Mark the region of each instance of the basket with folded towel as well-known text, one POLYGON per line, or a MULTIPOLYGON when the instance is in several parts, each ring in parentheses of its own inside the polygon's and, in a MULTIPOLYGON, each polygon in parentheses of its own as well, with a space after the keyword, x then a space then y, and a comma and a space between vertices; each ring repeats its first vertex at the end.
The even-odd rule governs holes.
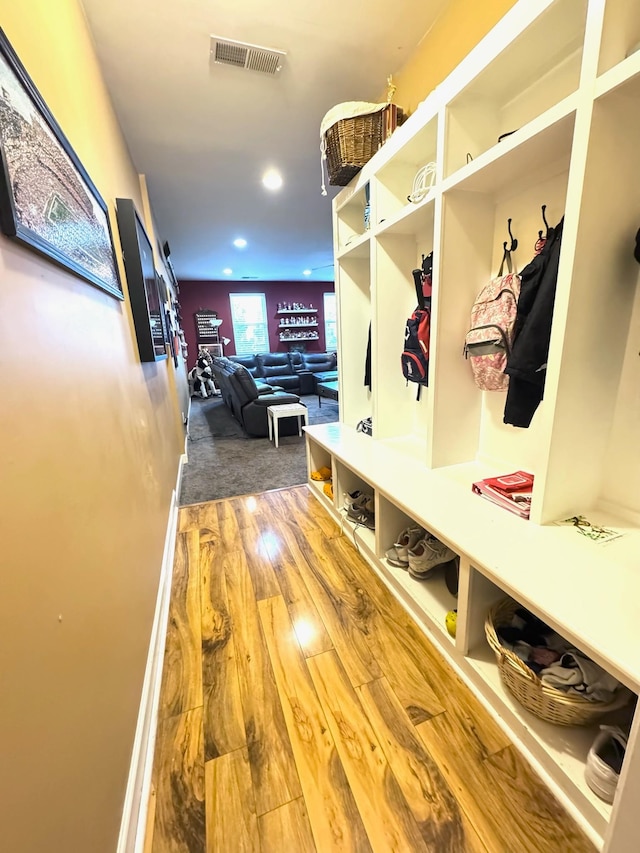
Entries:
POLYGON ((602 716, 627 704, 632 694, 597 664, 512 599, 506 599, 497 603, 488 613, 485 623, 485 636, 495 654, 503 683, 526 709, 545 721, 559 725, 589 725, 599 720, 602 716))

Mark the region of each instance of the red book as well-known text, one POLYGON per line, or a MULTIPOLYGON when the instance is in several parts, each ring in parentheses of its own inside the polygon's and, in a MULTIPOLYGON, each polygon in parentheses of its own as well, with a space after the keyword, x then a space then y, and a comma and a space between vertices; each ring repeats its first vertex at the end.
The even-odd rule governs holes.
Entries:
POLYGON ((529 518, 534 477, 526 472, 518 471, 512 474, 484 479, 472 484, 472 489, 475 493, 497 505, 523 518, 529 518))

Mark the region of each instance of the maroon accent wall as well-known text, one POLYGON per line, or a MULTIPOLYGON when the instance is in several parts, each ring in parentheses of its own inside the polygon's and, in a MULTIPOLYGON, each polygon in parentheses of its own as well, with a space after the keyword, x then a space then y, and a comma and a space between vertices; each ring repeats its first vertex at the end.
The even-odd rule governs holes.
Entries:
POLYGON ((179 299, 182 317, 182 323, 189 349, 188 362, 189 368, 194 364, 197 351, 195 312, 204 309, 215 310, 223 321, 220 327, 220 337, 231 338, 231 343, 224 348, 225 355, 235 355, 235 347, 229 297, 229 293, 265 293, 271 352, 286 352, 289 348, 289 342, 280 342, 277 309, 278 303, 298 302, 318 309, 318 325, 319 340, 305 341, 308 352, 325 352, 323 293, 334 291, 334 282, 315 283, 307 282, 258 282, 200 281, 181 280, 179 299))

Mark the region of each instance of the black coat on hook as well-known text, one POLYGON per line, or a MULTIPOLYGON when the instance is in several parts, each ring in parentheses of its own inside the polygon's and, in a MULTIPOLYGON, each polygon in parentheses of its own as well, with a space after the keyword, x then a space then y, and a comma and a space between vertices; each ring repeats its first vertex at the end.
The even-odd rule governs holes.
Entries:
POLYGON ((540 253, 522 270, 520 296, 518 302, 514 341, 505 371, 510 377, 504 413, 504 423, 523 428, 528 427, 543 396, 549 347, 564 217, 555 228, 550 228, 546 242, 540 253))

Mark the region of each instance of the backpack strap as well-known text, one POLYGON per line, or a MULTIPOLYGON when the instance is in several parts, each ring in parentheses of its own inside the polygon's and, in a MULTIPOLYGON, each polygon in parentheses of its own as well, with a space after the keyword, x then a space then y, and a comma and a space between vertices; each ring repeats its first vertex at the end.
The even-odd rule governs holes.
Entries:
POLYGON ((422 269, 413 269, 413 275, 416 293, 417 303, 417 307, 422 310, 425 308, 425 299, 423 291, 423 273, 422 269))
POLYGON ((506 261, 507 270, 509 274, 516 273, 517 275, 517 270, 513 264, 512 265, 511 252, 506 249, 506 243, 503 256, 498 273, 498 277, 502 277, 504 274, 504 266, 506 261))

